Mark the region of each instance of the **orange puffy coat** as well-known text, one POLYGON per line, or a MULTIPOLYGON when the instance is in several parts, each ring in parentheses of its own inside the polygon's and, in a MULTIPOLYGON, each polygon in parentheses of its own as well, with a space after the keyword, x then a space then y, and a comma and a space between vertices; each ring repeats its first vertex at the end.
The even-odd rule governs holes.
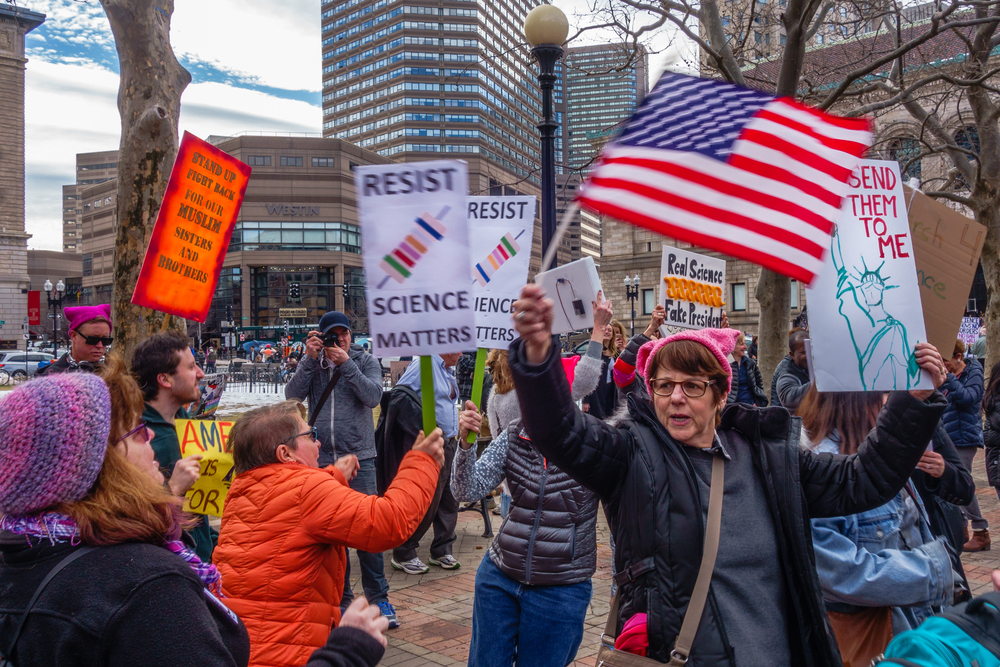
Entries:
POLYGON ((219 540, 213 559, 221 574, 226 603, 247 626, 251 645, 251 667, 302 666, 314 650, 326 643, 331 627, 340 622, 339 606, 345 581, 345 547, 376 553, 396 547, 410 537, 428 509, 438 483, 439 466, 429 454, 413 451, 406 453, 398 473, 383 497, 369 496, 350 489, 342 473, 333 467, 318 469, 299 464, 270 464, 240 474, 233 482, 225 504, 219 540))

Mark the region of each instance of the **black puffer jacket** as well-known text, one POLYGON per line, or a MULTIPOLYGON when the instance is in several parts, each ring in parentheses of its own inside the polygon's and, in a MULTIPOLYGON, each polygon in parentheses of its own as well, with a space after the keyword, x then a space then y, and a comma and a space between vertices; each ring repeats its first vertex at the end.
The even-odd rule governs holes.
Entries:
POLYGON ((596 522, 598 499, 594 492, 582 486, 555 465, 548 461, 524 438, 518 435, 522 426, 518 423, 508 430, 509 443, 506 461, 506 479, 513 498, 509 513, 490 548, 490 556, 499 569, 515 580, 530 585, 568 585, 590 580, 596 569, 596 522))
POLYGON ((997 401, 992 410, 988 411, 985 416, 985 425, 983 433, 986 452, 986 467, 989 484, 995 487, 1000 487, 1000 401, 997 401))
MULTIPOLYGON (((700 565, 704 540, 703 510, 693 467, 682 446, 671 438, 655 416, 650 402, 628 397, 629 418, 617 428, 588 416, 574 408, 555 348, 543 365, 526 364, 520 339, 511 344, 509 359, 527 433, 541 452, 585 486, 595 491, 605 505, 616 541, 616 571, 626 573, 619 622, 639 612, 648 613, 649 656, 666 663, 682 622, 700 565)), ((923 403, 900 391, 892 394, 875 427, 854 457, 818 455, 799 450, 800 420, 779 409, 757 409, 735 404, 725 409, 720 430, 735 430, 749 443, 774 522, 789 606, 785 610, 793 666, 800 667, 840 667, 841 660, 829 626, 816 573, 809 524, 809 518, 852 514, 882 505, 901 489, 923 452, 946 403, 938 392, 923 403)), ((688 666, 731 666, 735 664, 714 595, 710 595, 688 666)))

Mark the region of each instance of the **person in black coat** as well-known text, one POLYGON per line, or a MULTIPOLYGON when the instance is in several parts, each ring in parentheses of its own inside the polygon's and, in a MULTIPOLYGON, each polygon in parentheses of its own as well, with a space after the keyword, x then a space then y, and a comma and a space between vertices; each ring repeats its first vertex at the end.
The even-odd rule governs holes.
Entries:
MULTIPOLYGON (((840 667, 841 661, 824 608, 811 545, 809 518, 857 513, 885 504, 901 489, 921 457, 947 402, 937 391, 893 392, 857 454, 851 456, 817 455, 799 450, 800 420, 781 409, 758 409, 725 404, 732 372, 726 360, 738 332, 731 330, 688 331, 649 343, 640 350, 636 364, 650 390, 650 402, 628 395, 628 416, 616 426, 580 413, 571 400, 557 351, 551 344, 552 303, 537 285, 527 285, 515 307, 515 325, 521 337, 511 344, 509 358, 525 429, 540 452, 602 498, 617 547, 615 562, 620 593, 618 624, 646 616, 647 657, 666 662, 673 651, 701 563, 711 471, 722 460, 725 477, 720 545, 706 605, 690 655, 691 667, 754 665, 840 667)), ((923 343, 916 348, 917 363, 931 374, 937 387, 944 379, 943 361, 934 347, 923 343)))
POLYGON ((994 487, 1000 498, 1000 361, 991 368, 989 385, 986 389, 982 404, 982 411, 985 418, 985 424, 983 433, 986 452, 986 464, 987 478, 990 485, 994 487))

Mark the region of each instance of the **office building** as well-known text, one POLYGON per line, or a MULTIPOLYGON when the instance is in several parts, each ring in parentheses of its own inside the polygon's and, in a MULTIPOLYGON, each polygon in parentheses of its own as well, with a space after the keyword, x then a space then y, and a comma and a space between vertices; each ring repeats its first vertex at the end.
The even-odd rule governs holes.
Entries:
POLYGON ((25 67, 25 35, 45 21, 45 15, 9 3, 0 3, 0 134, 3 138, 3 145, 0 151, 0 350, 24 348, 27 312, 28 271, 27 262, 27 241, 30 235, 25 232, 25 164, 24 141, 25 134, 24 115, 25 67))
POLYGON ((84 189, 90 186, 106 182, 116 178, 118 154, 117 150, 76 154, 76 182, 71 185, 64 185, 62 189, 63 252, 82 253, 82 215, 83 211, 82 196, 84 189))
MULTIPOLYGON (((501 0, 487 4, 484 0, 409 0, 405 6, 383 0, 335 0, 322 4, 323 136, 343 139, 386 158, 402 162, 457 158, 468 162, 470 195, 539 195, 540 148, 536 123, 542 111, 534 64, 524 43, 523 20, 533 5, 524 0, 501 0)), ((537 221, 531 264, 533 272, 540 264, 540 225, 537 221)), ((565 239, 560 249, 560 262, 570 260, 569 240, 565 239)))
MULTIPOLYGON (((341 310, 348 315, 356 332, 365 333, 368 327, 360 239, 352 169, 358 165, 383 164, 391 161, 344 141, 314 137, 236 135, 232 137, 210 136, 210 142, 253 168, 206 322, 202 326, 202 339, 218 338, 229 329, 223 322, 233 322, 248 338, 274 340, 283 336, 286 321, 292 334, 301 337, 327 310, 341 310), (343 285, 349 285, 346 300, 343 285)), ((82 296, 84 303, 110 303, 113 272, 116 180, 86 187, 82 194, 83 259, 82 296)))

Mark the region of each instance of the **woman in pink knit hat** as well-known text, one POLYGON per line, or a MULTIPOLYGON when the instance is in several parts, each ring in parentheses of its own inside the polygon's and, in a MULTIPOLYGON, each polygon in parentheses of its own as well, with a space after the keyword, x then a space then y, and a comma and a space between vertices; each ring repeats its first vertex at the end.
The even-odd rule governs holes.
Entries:
POLYGON ((112 342, 111 334, 112 328, 110 304, 103 304, 94 306, 67 307, 63 311, 68 322, 68 330, 70 341, 70 351, 48 366, 38 370, 37 376, 52 375, 67 372, 93 372, 99 366, 112 342))
MULTIPOLYGON (((616 648, 677 665, 742 667, 841 666, 840 656, 829 625, 816 572, 808 519, 855 513, 884 504, 900 490, 921 457, 947 402, 938 391, 893 392, 879 415, 877 424, 854 456, 816 455, 799 449, 800 421, 783 409, 725 404, 732 382, 728 357, 740 332, 730 329, 689 330, 646 343, 638 353, 635 370, 642 376, 649 398, 632 391, 626 399, 628 414, 614 425, 580 412, 572 402, 556 348, 551 344, 552 302, 537 285, 527 285, 515 307, 514 323, 521 337, 510 345, 509 360, 526 432, 543 456, 600 496, 613 531, 618 590, 610 634, 616 648), (714 539, 707 539, 708 505, 714 479, 722 484, 721 521, 714 539), (707 559, 701 585, 695 590, 705 551, 713 542, 718 545, 714 563, 707 559)), ((944 362, 932 345, 917 345, 916 358, 940 386, 944 362)))

